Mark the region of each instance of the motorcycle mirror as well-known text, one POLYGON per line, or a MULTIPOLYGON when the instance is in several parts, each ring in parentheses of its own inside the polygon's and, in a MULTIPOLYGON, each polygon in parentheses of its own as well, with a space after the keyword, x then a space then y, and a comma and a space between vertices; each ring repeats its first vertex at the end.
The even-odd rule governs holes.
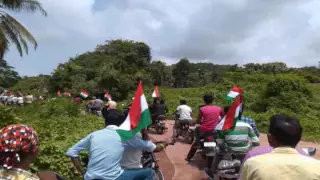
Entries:
POLYGON ((302 148, 303 151, 310 156, 314 156, 316 153, 316 148, 302 148))
POLYGON ((41 180, 67 180, 66 178, 61 175, 58 174, 50 171, 40 171, 39 173, 38 171, 38 176, 40 179, 41 180))

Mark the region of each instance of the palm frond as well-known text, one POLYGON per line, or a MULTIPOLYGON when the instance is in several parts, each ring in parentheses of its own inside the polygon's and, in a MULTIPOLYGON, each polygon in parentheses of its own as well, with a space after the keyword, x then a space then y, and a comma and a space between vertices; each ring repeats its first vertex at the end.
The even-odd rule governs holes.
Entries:
POLYGON ((4 62, 2 60, 4 56, 4 55, 9 49, 9 45, 10 43, 6 37, 5 33, 3 32, 1 28, 0 29, 0 62, 4 62))
MULTIPOLYGON (((0 28, 2 32, 4 37, 0 37, 0 39, 4 38, 9 42, 15 44, 20 56, 23 56, 23 49, 26 54, 28 54, 28 48, 27 41, 34 45, 35 50, 37 47, 37 43, 35 39, 24 26, 19 23, 18 21, 8 14, 0 11, 0 28)), ((0 55, 5 52, 5 51, 1 52, 0 51, 0 55)))
POLYGON ((0 0, 0 7, 14 11, 27 11, 32 12, 39 11, 45 16, 47 16, 47 13, 40 2, 37 1, 39 0, 0 0))

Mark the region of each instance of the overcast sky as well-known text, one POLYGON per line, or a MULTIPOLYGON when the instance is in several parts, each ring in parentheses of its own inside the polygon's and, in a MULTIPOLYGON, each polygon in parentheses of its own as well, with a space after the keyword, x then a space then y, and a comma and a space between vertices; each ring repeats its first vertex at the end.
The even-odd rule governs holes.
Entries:
POLYGON ((314 0, 186 0, 40 0, 48 13, 48 17, 44 17, 39 14, 21 13, 10 13, 27 27, 37 39, 39 46, 36 51, 31 50, 28 56, 20 57, 13 46, 10 51, 5 57, 9 64, 15 67, 20 75, 34 75, 51 73, 58 63, 64 62, 78 54, 93 50, 97 44, 102 44, 105 40, 119 38, 143 41, 151 47, 153 59, 160 59, 168 63, 176 63, 181 57, 186 57, 193 61, 208 61, 219 64, 243 64, 249 62, 260 63, 274 61, 282 61, 291 66, 317 65, 320 58, 320 0, 314 0))

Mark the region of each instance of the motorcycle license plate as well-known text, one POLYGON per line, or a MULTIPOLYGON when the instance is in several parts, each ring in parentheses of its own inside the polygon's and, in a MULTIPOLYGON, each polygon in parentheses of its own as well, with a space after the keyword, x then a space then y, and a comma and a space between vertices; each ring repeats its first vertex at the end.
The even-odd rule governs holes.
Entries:
POLYGON ((216 142, 204 142, 204 147, 216 147, 216 142))

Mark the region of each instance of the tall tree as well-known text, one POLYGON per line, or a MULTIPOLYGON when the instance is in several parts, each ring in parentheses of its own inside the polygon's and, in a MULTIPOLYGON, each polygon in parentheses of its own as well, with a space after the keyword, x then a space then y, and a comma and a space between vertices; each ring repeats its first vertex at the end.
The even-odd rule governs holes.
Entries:
POLYGON ((4 54, 8 51, 10 44, 14 44, 19 52, 20 56, 23 56, 23 52, 28 53, 28 42, 33 45, 36 50, 37 47, 37 41, 28 30, 13 17, 4 11, 4 9, 18 12, 23 11, 27 11, 31 12, 40 11, 43 15, 47 15, 46 11, 43 9, 41 3, 36 0, 0 0, 0 56, 0 60, 3 58, 4 54))
POLYGON ((183 58, 176 64, 172 72, 173 75, 175 79, 175 87, 182 88, 187 88, 188 86, 188 76, 190 72, 190 68, 191 66, 189 60, 187 58, 183 58))
POLYGON ((9 66, 5 60, 1 60, 3 61, 0 61, 0 87, 7 88, 8 88, 14 85, 20 78, 20 77, 17 72, 16 72, 12 66, 9 66))

